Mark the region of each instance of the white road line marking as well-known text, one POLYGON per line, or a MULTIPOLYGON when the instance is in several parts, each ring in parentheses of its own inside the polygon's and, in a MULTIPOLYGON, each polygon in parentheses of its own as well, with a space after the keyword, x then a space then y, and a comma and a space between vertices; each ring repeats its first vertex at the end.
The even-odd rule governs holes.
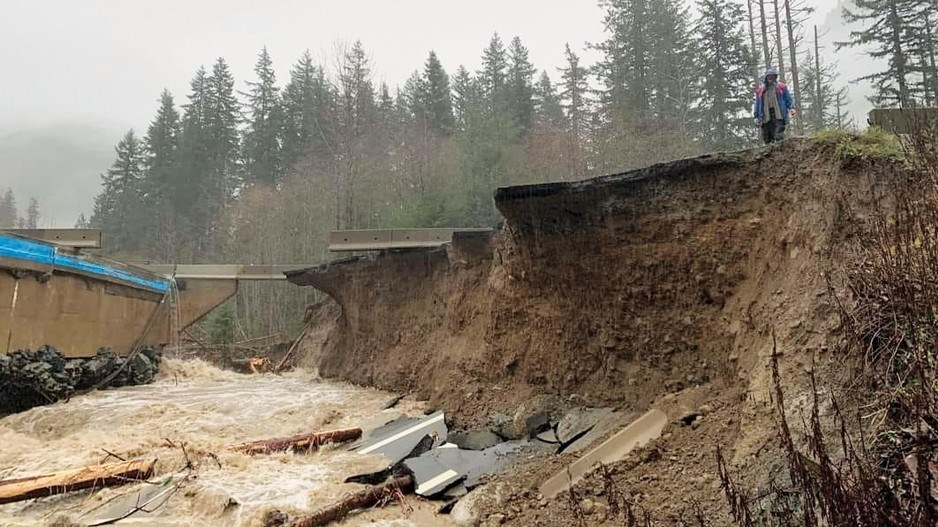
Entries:
POLYGON ((444 419, 444 414, 441 413, 435 418, 427 420, 383 440, 368 447, 361 450, 360 453, 367 454, 418 431, 444 419))
POLYGON ((418 494, 422 494, 452 478, 459 475, 458 473, 452 470, 447 470, 447 471, 425 482, 418 487, 415 492, 418 494))

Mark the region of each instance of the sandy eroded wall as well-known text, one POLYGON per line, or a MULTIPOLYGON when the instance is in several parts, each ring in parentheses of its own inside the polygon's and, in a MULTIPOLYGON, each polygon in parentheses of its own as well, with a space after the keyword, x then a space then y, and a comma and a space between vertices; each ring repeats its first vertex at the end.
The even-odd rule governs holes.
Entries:
POLYGON ((397 254, 324 267, 295 277, 296 281, 321 288, 339 302, 341 313, 325 309, 313 354, 322 374, 391 390, 414 391, 472 422, 535 393, 575 394, 595 403, 642 410, 662 395, 700 384, 745 387, 750 404, 740 406, 755 434, 771 433, 770 414, 760 405, 768 399, 768 361, 775 332, 786 370, 807 370, 815 356, 823 362, 838 325, 825 275, 837 271, 849 252, 849 239, 863 229, 863 218, 871 200, 870 185, 895 173, 896 166, 871 162, 845 166, 822 147, 807 141, 790 141, 779 147, 682 161, 589 181, 503 189, 495 199, 506 220, 484 260, 461 258, 445 251, 427 254, 397 254))

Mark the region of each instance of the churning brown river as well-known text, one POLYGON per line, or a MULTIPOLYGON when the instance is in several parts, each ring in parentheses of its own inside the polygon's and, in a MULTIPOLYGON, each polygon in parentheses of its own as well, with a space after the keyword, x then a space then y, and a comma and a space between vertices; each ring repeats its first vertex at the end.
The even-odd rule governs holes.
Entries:
MULTIPOLYGON (((180 526, 262 526, 264 513, 273 508, 294 514, 324 506, 361 487, 341 483, 348 475, 381 469, 386 462, 381 457, 359 455, 340 446, 304 454, 243 455, 228 448, 242 442, 352 426, 374 427, 402 413, 421 414, 414 403, 403 402, 394 410, 381 410, 391 395, 340 383, 319 380, 312 372, 298 371, 283 375, 241 375, 220 370, 199 361, 179 361, 165 360, 158 381, 150 385, 102 391, 0 419, 0 479, 31 476, 104 462, 119 461, 108 453, 124 458, 159 459, 152 482, 172 481, 175 489, 168 501, 150 514, 130 516, 114 525, 180 526)), ((0 505, 0 526, 71 526, 87 524, 109 506, 136 493, 144 483, 2 505, 0 505)), ((341 525, 408 526, 451 525, 445 518, 434 515, 436 505, 408 497, 404 503, 356 514, 341 525)))

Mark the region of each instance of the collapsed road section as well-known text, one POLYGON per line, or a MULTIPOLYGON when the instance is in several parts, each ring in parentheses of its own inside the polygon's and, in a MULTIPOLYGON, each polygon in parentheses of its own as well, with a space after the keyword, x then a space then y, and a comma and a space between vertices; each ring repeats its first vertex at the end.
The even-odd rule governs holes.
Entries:
MULTIPOLYGON (((818 140, 794 139, 772 147, 686 159, 590 180, 500 188, 495 199, 505 223, 473 258, 466 257, 456 241, 444 248, 376 254, 290 273, 290 282, 323 290, 330 298, 309 309, 312 330, 302 348, 307 352, 301 362, 326 376, 400 393, 411 393, 446 411, 458 429, 487 430, 512 438, 522 438, 536 397, 547 396, 636 415, 660 407, 672 422, 689 413, 702 416, 663 440, 681 455, 652 454, 635 469, 615 477, 643 489, 642 500, 675 522, 679 516, 668 495, 689 492, 718 521, 728 519, 725 502, 713 480, 712 460, 701 461, 700 444, 722 445, 736 462, 766 456, 753 466, 779 466, 779 453, 765 446, 774 438, 770 360, 779 355, 782 389, 807 394, 806 371, 836 374, 843 366, 830 351, 841 338, 838 299, 831 291, 831 282, 855 256, 855 243, 870 229, 869 218, 878 205, 879 191, 908 172, 896 157, 869 155, 844 156, 841 146, 818 140), (663 474, 678 474, 676 481, 663 481, 663 474)), ((752 485, 770 485, 775 473, 751 469, 752 485)), ((526 492, 533 492, 554 473, 539 473, 537 485, 518 477, 526 492)), ((600 485, 587 477, 579 485, 600 485)), ((538 511, 522 517, 533 522, 538 511)), ((547 503, 542 508, 560 514, 547 503)))
MULTIPOLYGON (((421 418, 401 417, 367 433, 351 450, 363 455, 380 453, 390 464, 378 472, 351 476, 344 482, 368 485, 372 487, 344 497, 335 503, 308 514, 292 517, 278 510, 269 511, 264 526, 319 527, 342 519, 353 511, 388 503, 390 496, 413 492, 419 496, 444 502, 439 512, 446 514, 454 510, 460 500, 485 481, 516 467, 522 454, 529 460, 549 457, 556 451, 555 445, 533 436, 519 440, 508 440, 480 450, 464 449, 448 441, 450 436, 443 411, 421 418)), ((585 455, 544 484, 543 495, 553 498, 564 489, 563 477, 572 478, 575 483, 598 463, 615 463, 636 448, 659 436, 667 423, 667 418, 661 411, 653 410, 631 424, 598 447, 585 455)), ((591 427, 574 432, 576 438, 568 446, 580 442, 582 448, 591 445, 586 436, 591 427)), ((556 430, 558 423, 548 423, 548 429, 556 430)), ((475 512, 462 512, 462 515, 479 514, 475 512)))

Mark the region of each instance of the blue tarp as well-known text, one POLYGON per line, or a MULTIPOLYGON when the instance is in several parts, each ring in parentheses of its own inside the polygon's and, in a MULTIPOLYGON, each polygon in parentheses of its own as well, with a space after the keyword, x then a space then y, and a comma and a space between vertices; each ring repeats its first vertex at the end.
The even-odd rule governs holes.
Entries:
POLYGON ((56 270, 79 273, 85 275, 96 276, 106 280, 115 280, 125 283, 161 293, 169 292, 170 281, 165 279, 149 277, 142 274, 136 274, 117 267, 71 255, 59 254, 55 246, 35 241, 4 234, 0 234, 0 256, 14 260, 19 260, 49 266, 56 270))

